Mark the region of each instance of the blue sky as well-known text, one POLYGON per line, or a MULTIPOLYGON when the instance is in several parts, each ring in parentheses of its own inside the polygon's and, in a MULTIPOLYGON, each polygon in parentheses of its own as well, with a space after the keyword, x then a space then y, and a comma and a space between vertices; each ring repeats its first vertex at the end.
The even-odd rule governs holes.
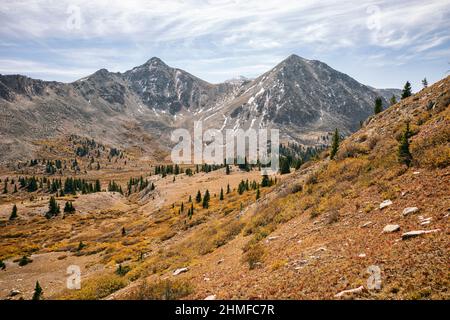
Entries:
POLYGON ((376 87, 402 87, 406 80, 412 81, 414 90, 420 89, 420 82, 425 76, 431 84, 449 74, 450 64, 450 0, 366 1, 250 0, 233 0, 105 1, 11 0, 0 4, 0 74, 23 74, 36 78, 69 82, 85 76, 101 68, 123 72, 143 63, 153 56, 159 57, 169 65, 183 69, 205 80, 215 83, 241 75, 253 78, 268 70, 293 53, 309 59, 320 60, 366 84, 376 87))

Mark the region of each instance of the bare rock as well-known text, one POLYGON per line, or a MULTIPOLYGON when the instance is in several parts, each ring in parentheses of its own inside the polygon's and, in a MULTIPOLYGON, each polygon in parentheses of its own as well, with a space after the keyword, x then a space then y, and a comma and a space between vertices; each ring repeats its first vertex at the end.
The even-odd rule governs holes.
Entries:
POLYGON ((177 269, 173 272, 173 276, 176 276, 182 273, 184 273, 190 270, 188 269, 190 268, 184 267, 182 268, 177 269))
POLYGON ((385 233, 390 233, 395 232, 400 230, 400 226, 399 225, 389 224, 384 227, 382 232, 385 233))
POLYGON ((384 201, 380 203, 379 208, 381 210, 393 204, 394 203, 390 200, 384 200, 384 201))
POLYGON ((362 225, 361 224, 361 228, 366 228, 374 223, 371 221, 369 221, 367 222, 362 225))
POLYGON ((211 295, 207 296, 204 300, 216 300, 217 296, 215 295, 211 295))
POLYGON ((419 208, 415 207, 408 207, 404 209, 402 213, 403 216, 407 216, 411 214, 417 213, 419 210, 419 208))
POLYGON ((21 293, 20 291, 16 289, 12 289, 9 294, 9 297, 13 297, 21 294, 21 293))
POLYGON ((425 234, 438 232, 441 230, 439 229, 434 229, 432 230, 416 230, 407 232, 402 234, 402 240, 404 240, 419 236, 425 234))
POLYGON ((365 290, 364 286, 360 286, 360 287, 352 289, 345 290, 340 292, 335 295, 336 298, 339 298, 345 296, 351 296, 355 294, 358 294, 364 291, 365 290))

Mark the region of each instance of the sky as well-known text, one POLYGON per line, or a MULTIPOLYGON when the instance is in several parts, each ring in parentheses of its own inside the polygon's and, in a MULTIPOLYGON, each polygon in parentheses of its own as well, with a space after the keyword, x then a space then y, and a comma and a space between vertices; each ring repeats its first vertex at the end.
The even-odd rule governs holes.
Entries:
POLYGON ((450 0, 398 0, 320 1, 298 0, 126 0, 88 0, 3 0, 0 6, 0 74, 23 74, 34 78, 71 82, 104 68, 116 72, 123 72, 144 63, 153 56, 159 57, 169 65, 185 70, 209 82, 216 83, 240 76, 255 77, 269 70, 292 53, 308 59, 319 60, 367 85, 379 88, 401 88, 408 79, 416 90, 421 89, 421 81, 425 76, 430 84, 450 74, 450 0))

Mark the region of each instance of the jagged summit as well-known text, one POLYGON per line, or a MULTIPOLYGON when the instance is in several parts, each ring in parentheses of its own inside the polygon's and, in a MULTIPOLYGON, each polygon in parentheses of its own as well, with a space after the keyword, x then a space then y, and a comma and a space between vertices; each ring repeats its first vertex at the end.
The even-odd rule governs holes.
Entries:
POLYGON ((157 57, 153 57, 146 61, 147 62, 143 65, 146 66, 159 66, 168 67, 168 65, 163 61, 159 58, 157 57))
MULTIPOLYGON (((374 100, 380 92, 361 83, 319 61, 311 60, 292 54, 273 68, 255 79, 240 78, 217 84, 211 84, 183 70, 169 66, 157 57, 152 57, 143 64, 123 73, 101 69, 86 77, 72 83, 47 82, 22 76, 0 76, 0 106, 5 114, 11 114, 2 127, 0 133, 20 142, 6 147, 14 149, 24 140, 36 139, 35 131, 44 137, 52 137, 59 129, 78 135, 87 126, 92 125, 89 135, 100 140, 111 127, 119 131, 126 131, 129 126, 123 123, 137 123, 147 132, 160 136, 167 134, 174 127, 189 126, 192 121, 202 120, 205 127, 221 129, 241 129, 271 127, 281 129, 283 137, 306 145, 320 145, 327 142, 321 138, 338 127, 345 135, 357 129, 360 122, 372 114, 374 100), (24 99, 29 102, 26 111, 18 107, 24 99), (64 121, 72 117, 70 126, 64 121), (49 125, 48 118, 55 119, 49 125), (41 130, 42 126, 48 128, 45 132, 41 130)), ((391 90, 383 91, 383 97, 392 96, 391 90)), ((124 134, 115 136, 119 145, 124 134)), ((22 155, 25 148, 21 148, 22 155)))

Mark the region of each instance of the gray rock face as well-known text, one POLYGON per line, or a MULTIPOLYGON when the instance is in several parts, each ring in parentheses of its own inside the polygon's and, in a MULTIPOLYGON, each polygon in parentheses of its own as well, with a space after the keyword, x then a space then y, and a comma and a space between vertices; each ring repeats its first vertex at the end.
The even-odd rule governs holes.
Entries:
POLYGON ((169 67, 158 58, 154 57, 144 64, 124 73, 123 76, 135 94, 139 96, 143 103, 149 107, 168 111, 173 115, 179 112, 184 108, 193 111, 213 105, 222 99, 234 89, 235 85, 231 83, 227 83, 215 85, 206 82, 182 70, 169 67))
POLYGON ((138 127, 142 134, 160 138, 159 142, 165 148, 170 147, 169 136, 172 129, 182 127, 192 130, 192 121, 203 120, 204 129, 213 128, 219 129, 280 128, 282 140, 292 140, 308 146, 329 144, 328 133, 338 127, 344 135, 358 128, 360 122, 372 113, 374 98, 381 94, 377 90, 364 85, 321 62, 292 55, 272 69, 253 80, 243 78, 218 84, 208 83, 182 70, 170 67, 158 58, 152 58, 144 64, 123 73, 113 73, 103 68, 89 76, 72 83, 63 83, 38 80, 18 75, 0 75, 0 134, 4 141, 0 148, 0 161, 33 157, 32 142, 37 139, 51 138, 61 133, 83 135, 101 142, 119 146, 130 143, 125 137, 129 136, 130 127, 138 127))

